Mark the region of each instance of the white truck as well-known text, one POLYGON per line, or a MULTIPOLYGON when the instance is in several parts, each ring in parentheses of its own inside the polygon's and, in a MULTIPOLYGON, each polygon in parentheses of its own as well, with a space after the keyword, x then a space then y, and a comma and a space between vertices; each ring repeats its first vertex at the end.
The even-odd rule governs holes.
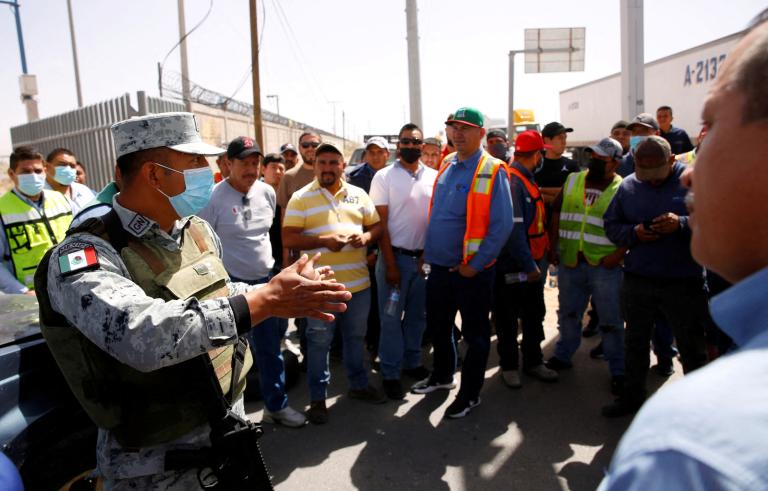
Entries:
MULTIPOLYGON (((722 67, 728 54, 745 32, 742 31, 645 64, 645 111, 655 115, 657 107, 666 105, 673 108, 673 125, 684 129, 694 141, 701 128, 701 112, 706 95, 722 67)), ((636 115, 621 115, 621 77, 619 73, 596 80, 560 92, 560 112, 562 124, 575 129, 568 137, 568 147, 584 147, 608 136, 614 123, 622 119, 630 119, 636 115)))

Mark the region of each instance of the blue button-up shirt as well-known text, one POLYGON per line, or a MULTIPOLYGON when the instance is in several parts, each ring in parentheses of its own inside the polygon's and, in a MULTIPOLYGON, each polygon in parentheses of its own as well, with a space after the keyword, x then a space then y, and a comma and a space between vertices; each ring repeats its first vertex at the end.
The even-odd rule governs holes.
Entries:
POLYGON ((633 491, 638 490, 693 491, 714 489, 739 491, 768 489, 768 352, 768 304, 764 301, 768 286, 768 268, 764 268, 712 299, 711 314, 714 320, 736 343, 740 348, 659 391, 642 409, 621 441, 608 473, 600 486, 600 491, 633 491))
MULTIPOLYGON (((466 229, 467 199, 476 169, 484 150, 480 149, 463 161, 458 161, 458 153, 449 164, 448 168, 439 176, 433 196, 433 204, 425 244, 425 259, 427 263, 448 267, 453 267, 461 263, 463 258, 463 243, 466 229)), ((508 179, 505 172, 500 171, 495 179, 491 193, 491 208, 490 221, 486 236, 483 240, 478 251, 468 264, 476 271, 480 271, 487 265, 497 258, 512 229, 513 223, 513 208, 508 179)))

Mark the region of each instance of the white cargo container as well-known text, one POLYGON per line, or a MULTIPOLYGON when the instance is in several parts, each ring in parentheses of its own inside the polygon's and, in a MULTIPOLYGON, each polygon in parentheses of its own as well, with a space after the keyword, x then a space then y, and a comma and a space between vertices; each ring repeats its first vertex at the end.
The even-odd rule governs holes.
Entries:
MULTIPOLYGON (((704 99, 728 54, 745 32, 740 32, 645 64, 645 110, 653 115, 659 106, 667 105, 673 108, 674 126, 684 128, 694 140, 701 127, 701 111, 704 99)), ((621 83, 620 72, 616 74, 568 89, 560 92, 560 111, 562 123, 575 129, 568 137, 568 145, 576 147, 589 145, 610 134, 611 128, 616 121, 635 116, 621 114, 621 83)))

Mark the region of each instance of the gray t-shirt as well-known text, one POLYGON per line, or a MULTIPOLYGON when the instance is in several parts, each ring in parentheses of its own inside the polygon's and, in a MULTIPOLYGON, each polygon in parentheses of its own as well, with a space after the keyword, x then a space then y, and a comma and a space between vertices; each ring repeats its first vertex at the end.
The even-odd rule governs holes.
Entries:
POLYGON ((239 279, 251 281, 267 277, 271 271, 274 263, 269 235, 276 208, 276 196, 272 187, 260 181, 256 181, 246 195, 233 188, 227 179, 216 185, 207 206, 198 215, 209 223, 221 239, 223 251, 223 262, 228 274, 239 279))

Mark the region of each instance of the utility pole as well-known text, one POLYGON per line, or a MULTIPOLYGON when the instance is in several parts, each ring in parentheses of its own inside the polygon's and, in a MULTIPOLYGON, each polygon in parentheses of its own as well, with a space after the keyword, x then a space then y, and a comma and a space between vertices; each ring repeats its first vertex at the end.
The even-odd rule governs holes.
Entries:
POLYGON ((25 49, 19 11, 20 6, 16 1, 0 0, 0 4, 6 4, 12 7, 14 11, 17 34, 22 70, 22 74, 19 79, 21 96, 22 103, 25 105, 28 123, 39 119, 39 115, 37 101, 34 97, 38 94, 36 76, 28 73, 25 49))
POLYGON ((185 17, 184 0, 178 0, 178 15, 180 43, 180 48, 182 87, 182 95, 187 111, 191 113, 192 105, 191 107, 189 72, 187 52, 186 35, 185 17))
POLYGON ((643 0, 621 0, 620 7, 621 42, 621 101, 622 117, 627 120, 644 111, 644 35, 643 0))
POLYGON ((336 114, 336 110, 337 104, 341 102, 342 101, 335 100, 333 101, 328 101, 329 104, 332 104, 333 108, 333 119, 332 130, 334 135, 338 134, 337 133, 336 114))
POLYGON ((255 138, 261 149, 264 151, 263 138, 262 115, 260 95, 259 60, 258 30, 257 23, 257 0, 249 0, 250 14, 251 41, 252 57, 252 73, 253 95, 253 111, 255 138))
POLYGON ((67 0, 67 4, 71 42, 73 57, 74 68, 78 105, 79 108, 83 107, 83 101, 80 77, 76 43, 72 10, 71 0, 67 0))
POLYGON ((277 115, 280 116, 279 97, 279 95, 277 94, 273 94, 271 95, 266 95, 267 99, 275 99, 277 115))
POLYGON ((410 121, 422 128, 422 113, 421 90, 419 47, 417 5, 417 0, 406 0, 407 45, 408 49, 409 86, 410 104, 410 121))

